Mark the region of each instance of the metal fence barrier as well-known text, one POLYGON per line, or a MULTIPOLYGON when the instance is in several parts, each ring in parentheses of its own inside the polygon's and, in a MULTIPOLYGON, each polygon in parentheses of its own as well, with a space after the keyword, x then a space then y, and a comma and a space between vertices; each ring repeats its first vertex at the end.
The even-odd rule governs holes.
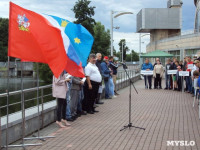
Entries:
MULTIPOLYGON (((9 114, 21 111, 21 107, 18 108, 20 109, 17 109, 10 111, 11 109, 9 108, 15 107, 18 105, 22 105, 21 99, 22 98, 18 97, 20 99, 18 100, 15 99, 15 101, 11 100, 9 101, 12 101, 8 103, 8 105, 6 105, 7 103, 6 102, 8 94, 8 93, 2 93, 1 95, 0 93, 1 104, 4 99, 5 103, 4 101, 4 105, 0 106, 0 128, 1 126, 1 116, 5 116, 6 112, 12 112, 7 114, 9 114)), ((51 85, 40 86, 39 88, 39 95, 38 97, 40 101, 41 106, 42 106, 41 110, 41 114, 42 126, 42 128, 44 123, 43 121, 44 103, 47 102, 55 100, 56 99, 52 97, 52 85, 50 84, 51 85), (45 91, 46 90, 48 91, 45 91)), ((128 79, 124 71, 125 70, 119 70, 117 76, 117 87, 115 88, 119 89, 123 88, 123 87, 124 81, 127 87, 128 83, 128 79)), ((17 97, 17 95, 19 96, 20 95, 24 97, 25 97, 26 94, 28 94, 36 92, 38 89, 37 87, 33 88, 32 88, 21 90, 10 92, 9 92, 9 96, 17 97)), ((25 108, 33 107, 37 105, 37 104, 33 102, 37 100, 37 96, 35 93, 35 97, 24 99, 24 104, 29 103, 32 105, 29 105, 25 108)), ((136 74, 140 73, 140 70, 138 66, 134 66, 136 67, 131 68, 131 70, 127 70, 128 73, 131 78, 135 77, 136 75, 136 74)), ((0 148, 1 146, 1 141, 0 143, 0 148)), ((0 138, 1 136, 1 132, 0 133, 0 138)), ((8 124, 7 127, 9 127, 8 124)), ((1 127, 0 129, 1 130, 1 127)))

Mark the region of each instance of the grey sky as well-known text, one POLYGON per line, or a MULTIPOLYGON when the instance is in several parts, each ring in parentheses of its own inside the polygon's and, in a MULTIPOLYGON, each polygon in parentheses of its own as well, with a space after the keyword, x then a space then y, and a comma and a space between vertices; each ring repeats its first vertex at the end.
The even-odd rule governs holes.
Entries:
MULTIPOLYGON (((118 43, 121 38, 125 38, 127 41, 127 45, 132 49, 138 50, 139 45, 138 40, 138 34, 134 33, 136 30, 136 14, 143 8, 166 8, 167 4, 167 0, 143 0, 139 1, 133 0, 91 0, 91 5, 96 7, 95 11, 95 15, 94 17, 96 21, 100 21, 108 30, 110 27, 110 10, 119 11, 130 11, 134 13, 133 15, 124 15, 114 19, 114 26, 120 26, 120 30, 114 30, 114 43, 115 49, 118 49, 118 43)), ((73 11, 71 10, 75 4, 76 0, 10 0, 20 6, 34 11, 36 12, 54 15, 65 18, 71 21, 75 21, 73 11)), ((189 30, 193 29, 194 25, 195 6, 194 5, 193 0, 183 0, 183 19, 182 30, 189 30)), ((0 17, 8 17, 9 13, 9 0, 0 0, 0 17)), ((143 37, 144 44, 142 44, 142 51, 145 51, 145 47, 149 40, 149 36, 143 37)))

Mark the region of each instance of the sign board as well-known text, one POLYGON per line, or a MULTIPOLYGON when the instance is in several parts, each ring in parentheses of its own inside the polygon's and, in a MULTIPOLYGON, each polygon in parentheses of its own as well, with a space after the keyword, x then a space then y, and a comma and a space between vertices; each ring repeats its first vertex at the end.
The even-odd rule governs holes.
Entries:
POLYGON ((179 71, 179 76, 189 76, 189 71, 179 71))
POLYGON ((168 75, 173 74, 177 74, 177 70, 168 70, 167 73, 168 75))
POLYGON ((193 64, 188 64, 188 69, 193 69, 193 64))
POLYGON ((153 71, 149 70, 151 71, 141 70, 141 74, 146 75, 153 75, 153 71))

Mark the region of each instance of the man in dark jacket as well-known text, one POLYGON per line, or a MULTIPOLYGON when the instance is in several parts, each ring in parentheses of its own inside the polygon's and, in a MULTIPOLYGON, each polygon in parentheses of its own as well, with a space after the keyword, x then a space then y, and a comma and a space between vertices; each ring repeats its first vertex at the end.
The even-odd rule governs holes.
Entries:
POLYGON ((71 109, 71 114, 73 119, 75 119, 77 116, 77 109, 79 96, 79 92, 81 89, 81 85, 83 85, 83 81, 80 81, 82 80, 78 77, 72 77, 72 83, 70 95, 71 97, 70 105, 71 109))
MULTIPOLYGON (((96 55, 97 61, 96 60, 96 65, 98 68, 101 75, 102 75, 101 62, 102 64, 102 57, 101 53, 97 53, 96 55)), ((98 95, 96 100, 95 103, 98 104, 103 104, 105 103, 100 101, 102 90, 102 82, 101 85, 99 87, 98 95)))
POLYGON ((114 59, 113 56, 110 56, 109 59, 109 67, 112 71, 113 72, 112 76, 114 85, 115 86, 114 93, 115 91, 115 95, 119 95, 116 91, 116 84, 117 74, 118 64, 113 62, 114 59))

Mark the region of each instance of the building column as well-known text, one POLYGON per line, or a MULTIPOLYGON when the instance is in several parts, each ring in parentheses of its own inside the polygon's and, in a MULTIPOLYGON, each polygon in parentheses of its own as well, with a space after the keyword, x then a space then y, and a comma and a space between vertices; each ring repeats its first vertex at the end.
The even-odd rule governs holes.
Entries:
POLYGON ((183 62, 185 55, 185 49, 180 49, 180 60, 182 60, 183 62))

